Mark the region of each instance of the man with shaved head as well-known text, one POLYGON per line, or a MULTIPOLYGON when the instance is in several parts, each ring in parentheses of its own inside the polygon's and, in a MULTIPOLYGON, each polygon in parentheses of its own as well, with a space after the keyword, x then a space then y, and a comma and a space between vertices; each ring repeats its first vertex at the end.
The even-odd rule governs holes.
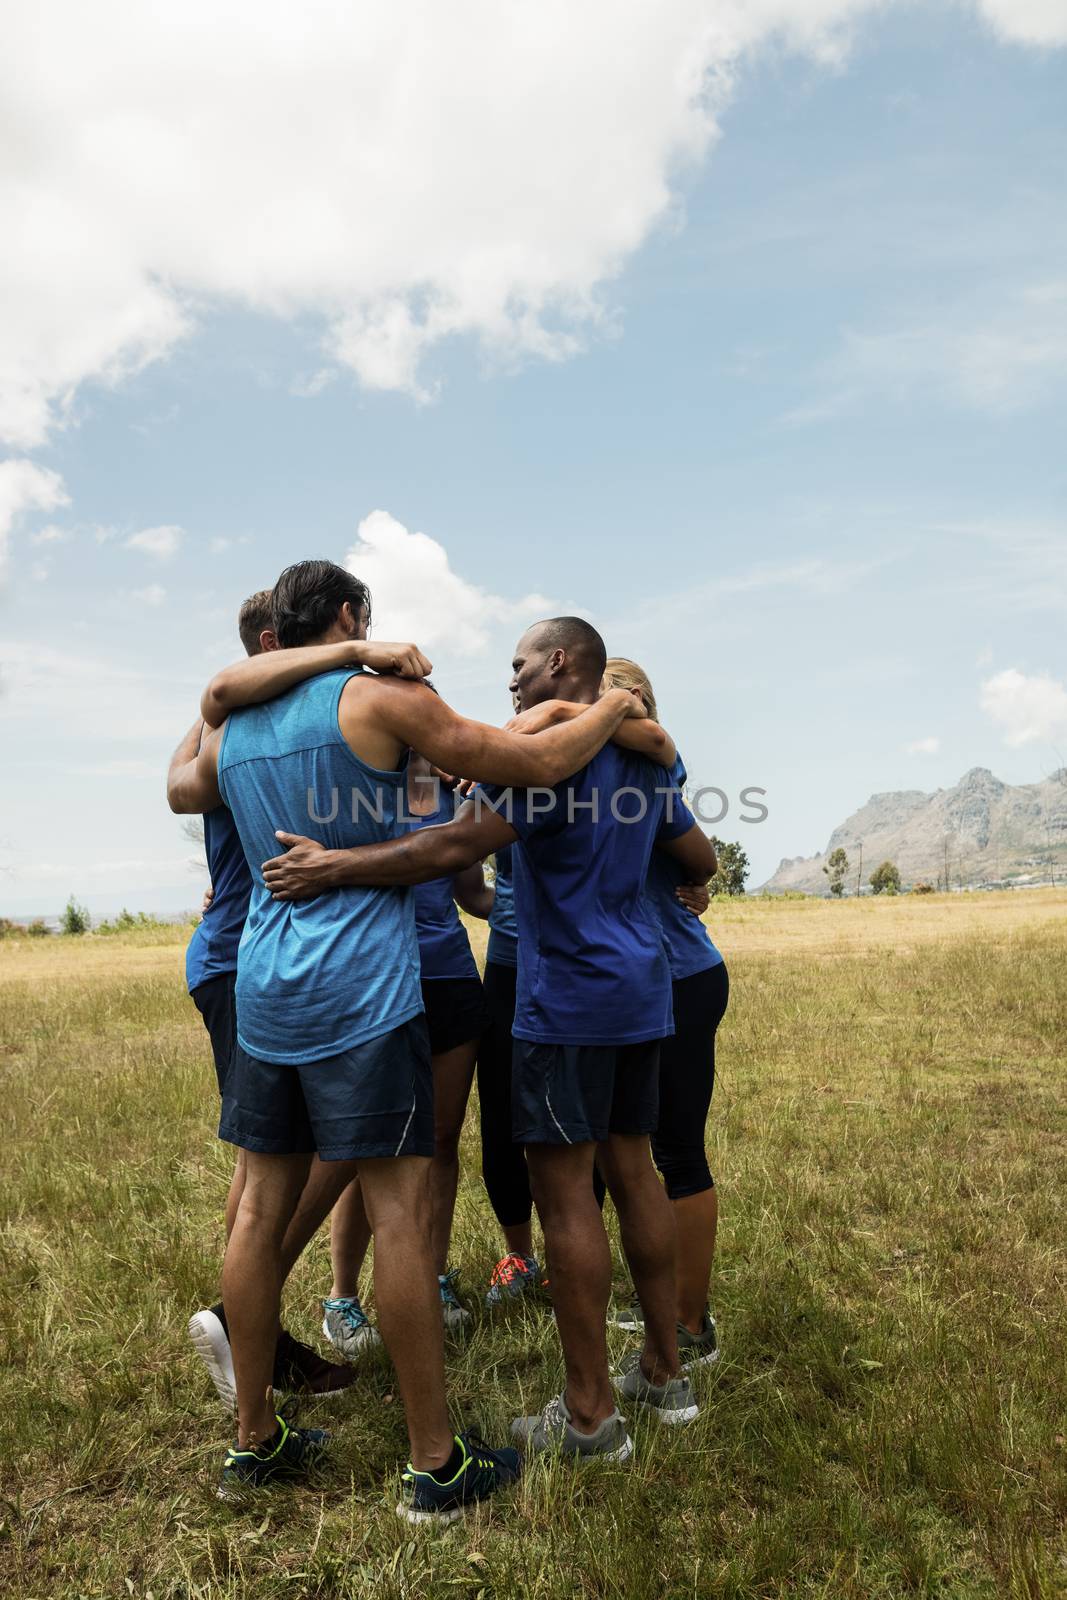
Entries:
MULTIPOLYGON (((651 1161, 649 1137, 657 1125, 659 1040, 673 1032, 670 974, 658 927, 645 902, 645 880, 654 847, 672 854, 691 882, 705 882, 715 866, 711 847, 663 770, 648 759, 667 738, 653 723, 625 721, 585 767, 551 789, 478 789, 453 822, 365 848, 325 851, 309 840, 282 834, 288 852, 263 866, 265 886, 279 899, 301 899, 349 885, 404 885, 452 874, 517 840, 513 863, 519 938, 512 1083, 513 1137, 526 1147, 532 1186, 544 1231, 555 1312, 566 1366, 566 1387, 536 1415, 517 1419, 513 1430, 527 1450, 627 1459, 633 1449, 625 1420, 616 1408, 604 1329, 612 1279, 609 1244, 593 1187, 594 1161, 601 1167, 619 1215, 623 1245, 645 1313, 644 1345, 615 1377, 620 1395, 674 1423, 697 1416, 688 1379, 678 1374, 673 1219, 651 1161)), ((558 720, 548 701, 581 723, 598 701, 607 652, 596 629, 579 617, 546 619, 527 630, 515 649, 510 687, 528 727, 558 720)))

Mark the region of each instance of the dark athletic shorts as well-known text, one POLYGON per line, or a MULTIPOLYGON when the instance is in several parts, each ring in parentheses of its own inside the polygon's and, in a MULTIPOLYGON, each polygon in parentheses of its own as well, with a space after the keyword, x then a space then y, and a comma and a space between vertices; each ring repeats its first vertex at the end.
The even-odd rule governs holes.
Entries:
POLYGON ((191 997, 201 1015, 210 1038, 214 1059, 220 1097, 224 1097, 237 1041, 235 991, 236 971, 231 971, 205 981, 191 991, 191 997))
POLYGON ((265 1154, 299 1154, 317 1152, 323 1161, 434 1154, 433 1091, 428 1034, 422 1013, 392 1031, 336 1055, 305 1064, 272 1064, 250 1056, 237 1042, 218 1135, 238 1147, 265 1154))
POLYGON ((440 978, 423 979, 421 987, 432 1056, 442 1054, 466 1042, 478 1039, 490 1024, 490 1017, 484 1000, 481 980, 474 977, 455 979, 440 978))
POLYGON ((653 1133, 658 1121, 659 1040, 616 1046, 574 1046, 540 1043, 514 1038, 512 1062, 512 1133, 517 1144, 558 1144, 605 1140, 610 1133, 637 1135, 653 1133))

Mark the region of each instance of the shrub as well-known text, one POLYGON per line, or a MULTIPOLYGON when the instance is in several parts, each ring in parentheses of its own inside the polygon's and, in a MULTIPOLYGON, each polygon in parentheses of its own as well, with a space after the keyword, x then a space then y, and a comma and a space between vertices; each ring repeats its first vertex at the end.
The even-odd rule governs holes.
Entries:
POLYGON ((901 883, 899 870, 893 862, 886 860, 881 863, 870 876, 869 882, 874 894, 886 893, 892 895, 900 892, 901 883))
POLYGON ((171 923, 142 912, 134 914, 124 907, 114 919, 101 922, 96 931, 104 936, 138 930, 152 931, 171 927, 171 923))
POLYGON ((919 881, 913 885, 909 892, 913 894, 922 895, 931 894, 935 892, 933 885, 925 881, 919 881))
POLYGON ((83 935, 91 930, 91 918, 87 908, 77 903, 71 894, 61 920, 61 932, 66 935, 83 935))
POLYGON ((42 937, 51 937, 51 931, 42 919, 38 918, 32 921, 26 926, 24 931, 27 936, 35 938, 42 937))

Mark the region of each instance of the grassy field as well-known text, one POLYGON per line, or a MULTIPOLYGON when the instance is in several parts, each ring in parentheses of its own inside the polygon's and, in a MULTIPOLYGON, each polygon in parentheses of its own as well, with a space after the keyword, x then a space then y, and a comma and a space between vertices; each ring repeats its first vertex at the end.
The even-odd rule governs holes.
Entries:
MULTIPOLYGON (((332 1463, 313 1489, 273 1492, 250 1514, 226 1509, 212 1494, 228 1425, 184 1335, 189 1312, 215 1295, 229 1155, 214 1139, 215 1090, 206 1037, 181 983, 182 934, 0 942, 0 1217, 0 1592, 21 1597, 115 1597, 488 1596, 737 1597, 1057 1596, 1067 1593, 1067 1074, 1067 892, 713 906, 711 920, 731 967, 733 984, 709 1137, 724 1210, 716 1297, 724 1358, 700 1380, 701 1420, 675 1437, 638 1422, 632 1465, 535 1465, 518 1490, 441 1536, 415 1535, 392 1514, 405 1438, 386 1363, 372 1364, 338 1407, 332 1463)), ((542 1402, 561 1382, 553 1323, 540 1312, 489 1320, 477 1295, 499 1250, 468 1133, 454 1252, 475 1312, 474 1334, 448 1360, 456 1412, 499 1440, 512 1414, 542 1402)), ((329 1268, 317 1241, 287 1292, 288 1323, 313 1340, 329 1268)))

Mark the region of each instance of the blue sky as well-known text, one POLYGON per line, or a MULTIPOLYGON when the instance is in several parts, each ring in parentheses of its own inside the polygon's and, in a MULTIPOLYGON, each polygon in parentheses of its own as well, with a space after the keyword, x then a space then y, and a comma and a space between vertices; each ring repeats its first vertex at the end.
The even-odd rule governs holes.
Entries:
MULTIPOLYGON (((707 122, 651 129, 644 157, 627 110, 584 151, 581 116, 558 157, 517 141, 509 153, 544 169, 546 293, 537 330, 502 326, 500 287, 465 283, 441 337, 422 337, 414 364, 374 332, 389 274, 344 331, 324 331, 337 299, 316 283, 262 291, 246 261, 227 294, 217 291, 223 267, 169 244, 183 331, 154 322, 138 356, 88 339, 99 296, 79 312, 79 242, 67 239, 62 313, 45 318, 26 270, 23 317, 66 330, 67 346, 29 341, 15 396, 38 358, 54 415, 42 425, 28 403, 10 412, 7 555, 0 593, 0 705, 5 741, 0 913, 54 912, 72 891, 95 907, 182 908, 198 898, 191 848, 162 800, 164 766, 212 670, 236 654, 237 604, 293 558, 350 555, 370 514, 360 556, 376 591, 375 632, 423 642, 443 692, 469 714, 503 720, 511 643, 540 610, 584 610, 603 630, 610 650, 642 661, 695 782, 720 786, 733 808, 715 831, 745 843, 759 883, 782 857, 821 849, 833 826, 876 790, 948 786, 974 764, 1024 783, 1067 763, 1065 461, 1062 422, 1067 373, 1067 53, 1001 34, 968 6, 848 8, 848 34, 797 40, 759 33, 734 47, 707 122), (745 826, 735 797, 749 784, 766 789, 767 821, 745 826), (597 234, 599 200, 623 219, 609 237, 597 234), (655 202, 643 158, 670 198, 655 202)), ((453 264, 508 184, 496 152, 482 185, 474 142, 448 219, 453 264)), ((129 268, 89 240, 85 273, 122 307, 129 268)), ((504 243, 538 255, 542 239, 526 208, 504 243)), ((1064 8, 1034 1, 1039 26, 1067 38, 1064 8)), ((282 207, 263 254, 275 265, 293 216, 282 207)), ((24 188, 52 182, 31 158, 24 188)))

